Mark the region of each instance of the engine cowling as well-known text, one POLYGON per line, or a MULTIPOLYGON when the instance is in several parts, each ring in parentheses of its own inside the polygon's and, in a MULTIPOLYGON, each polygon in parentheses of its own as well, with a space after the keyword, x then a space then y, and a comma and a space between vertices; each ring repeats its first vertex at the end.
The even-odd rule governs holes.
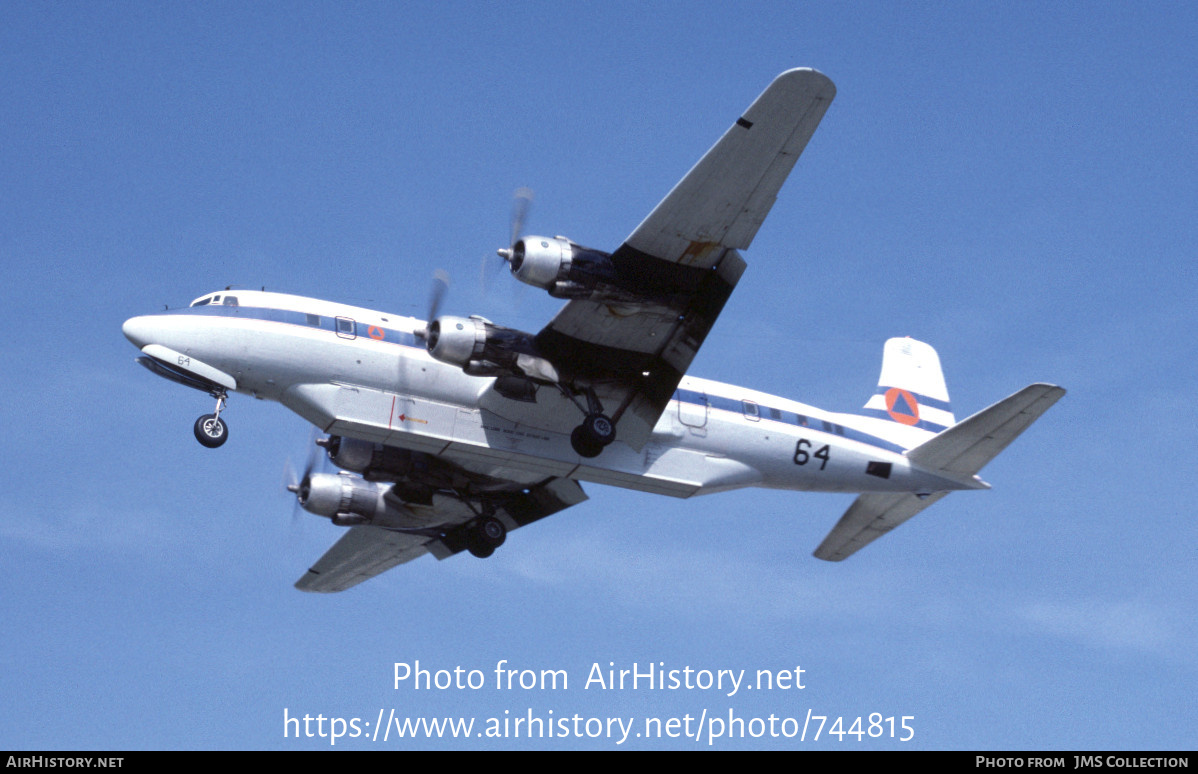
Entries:
POLYGON ((464 318, 444 316, 429 323, 426 345, 430 355, 439 360, 460 367, 466 373, 473 376, 498 376, 507 374, 530 377, 542 381, 556 382, 558 378, 556 368, 538 354, 531 334, 495 325, 479 317, 464 318))
POLYGON ((466 318, 443 316, 431 322, 428 329, 427 346, 430 355, 441 361, 465 368, 469 363, 480 359, 484 356, 487 340, 487 323, 479 318, 466 318))
POLYGON ((521 281, 534 286, 552 290, 559 281, 567 280, 572 262, 574 245, 568 239, 561 237, 552 237, 528 236, 516 242, 512 249, 509 263, 512 274, 521 281))
POLYGON ((402 528, 423 527, 436 520, 435 510, 427 509, 414 510, 386 496, 391 487, 386 484, 366 481, 351 475, 316 473, 307 477, 301 484, 298 491, 300 505, 310 513, 328 518, 341 527, 363 524, 402 528))

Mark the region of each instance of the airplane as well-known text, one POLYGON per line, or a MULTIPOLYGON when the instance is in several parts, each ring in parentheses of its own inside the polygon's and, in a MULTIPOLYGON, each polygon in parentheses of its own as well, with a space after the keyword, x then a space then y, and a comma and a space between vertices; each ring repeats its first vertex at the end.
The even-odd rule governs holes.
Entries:
POLYGON ((812 69, 791 69, 779 75, 613 253, 583 246, 564 237, 521 236, 514 226, 512 244, 498 251, 516 278, 566 302, 538 334, 506 328, 483 318, 437 315, 445 280, 437 279, 428 320, 276 292, 227 290, 205 294, 186 307, 131 317, 122 332, 142 353, 136 361, 158 375, 209 394, 216 408, 195 421, 194 435, 206 447, 220 447, 229 437, 222 413, 231 392, 279 402, 328 435, 316 441, 339 472, 314 472, 312 463, 289 488, 304 509, 349 529, 294 585, 305 592, 339 592, 426 553, 443 560, 464 550, 481 558, 492 554, 512 531, 588 499, 579 482, 603 484, 682 498, 749 487, 856 493, 856 499, 813 554, 822 560, 841 561, 953 491, 988 489, 977 473, 1065 393, 1056 385, 1035 383, 958 423, 937 353, 930 345, 910 338, 892 338, 884 344, 880 380, 860 414, 836 413, 742 387, 687 375, 688 368, 747 266, 743 256, 836 93, 832 80, 812 69))

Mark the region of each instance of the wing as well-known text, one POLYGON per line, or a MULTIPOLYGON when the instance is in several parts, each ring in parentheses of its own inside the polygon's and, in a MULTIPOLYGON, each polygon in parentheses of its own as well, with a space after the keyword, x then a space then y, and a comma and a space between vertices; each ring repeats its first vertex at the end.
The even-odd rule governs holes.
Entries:
POLYGON ((428 552, 429 537, 398 532, 367 525, 350 528, 294 585, 298 590, 313 592, 336 592, 345 590, 395 566, 417 558, 428 552))
POLYGON ((570 300, 536 338, 536 349, 577 379, 592 384, 605 406, 615 405, 620 437, 638 450, 646 440, 742 274, 746 264, 737 251, 748 247, 774 202, 778 192, 836 93, 828 77, 807 68, 782 72, 610 257, 616 274, 632 280, 640 299, 617 302, 581 299, 570 300))
MULTIPOLYGON (((337 592, 345 590, 396 566, 428 554, 442 560, 465 549, 467 543, 461 531, 452 529, 465 523, 446 524, 440 532, 407 532, 366 525, 352 527, 294 584, 298 590, 313 592, 337 592)), ((567 479, 552 479, 541 485, 517 492, 497 503, 496 515, 510 531, 588 499, 578 482, 567 479)))
POLYGON ((624 248, 665 261, 709 268, 713 263, 714 246, 746 250, 773 205, 776 196, 835 96, 835 87, 824 74, 808 69, 795 69, 780 74, 626 240, 624 248))

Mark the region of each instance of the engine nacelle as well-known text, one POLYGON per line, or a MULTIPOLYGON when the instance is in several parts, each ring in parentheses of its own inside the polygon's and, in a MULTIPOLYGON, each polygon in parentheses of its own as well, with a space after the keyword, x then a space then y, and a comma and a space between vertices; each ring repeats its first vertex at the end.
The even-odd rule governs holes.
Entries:
POLYGON ((430 322, 426 344, 430 355, 441 361, 464 368, 473 361, 480 360, 484 356, 488 335, 487 328, 489 323, 477 317, 465 318, 444 316, 430 322))
POLYGON ((455 481, 452 467, 435 457, 416 451, 353 438, 331 436, 325 443, 330 461, 340 468, 358 473, 367 481, 405 482, 403 493, 411 495, 416 492, 417 481, 421 486, 422 494, 418 497, 400 497, 406 501, 417 499, 428 505, 428 492, 435 488, 453 488, 455 481))
POLYGON ((550 237, 528 236, 520 240, 513 246, 509 263, 512 274, 521 281, 537 287, 552 289, 560 281, 567 280, 572 262, 574 245, 568 239, 561 237, 550 237))
POLYGON ((427 526, 438 518, 432 509, 412 509, 386 496, 391 487, 386 484, 366 481, 351 475, 315 473, 307 477, 301 484, 298 491, 300 505, 310 513, 328 518, 341 527, 363 524, 400 528, 418 528, 427 526))
POLYGON ((517 241, 510 250, 501 250, 500 254, 508 260, 512 274, 521 281, 547 290, 554 297, 570 299, 589 297, 596 293, 609 294, 614 291, 619 292, 618 276, 612 264, 610 254, 579 245, 562 236, 553 237, 527 236, 517 241))
POLYGON ((301 484, 298 493, 300 505, 311 513, 328 518, 341 514, 355 513, 368 519, 387 509, 381 498, 387 488, 352 476, 321 473, 310 474, 301 484))
POLYGON ((429 325, 426 343, 430 355, 439 360, 459 367, 466 373, 473 376, 497 376, 509 374, 529 377, 540 381, 557 382, 558 374, 554 366, 538 354, 531 334, 495 325, 479 317, 464 318, 445 316, 432 321, 429 325))

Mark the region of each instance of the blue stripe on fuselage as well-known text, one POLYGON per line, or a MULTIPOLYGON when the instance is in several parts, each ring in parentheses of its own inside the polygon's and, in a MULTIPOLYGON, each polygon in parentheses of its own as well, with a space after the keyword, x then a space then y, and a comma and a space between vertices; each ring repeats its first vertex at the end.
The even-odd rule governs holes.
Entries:
POLYGON ((155 314, 172 314, 237 318, 261 320, 299 326, 311 330, 323 330, 338 334, 337 320, 343 320, 353 324, 353 337, 425 350, 425 345, 410 332, 369 324, 344 316, 316 315, 299 311, 249 306, 205 305, 167 310, 155 314))
MULTIPOLYGON (((836 435, 885 450, 901 453, 905 451, 904 447, 870 434, 831 422, 760 404, 755 403, 760 420, 779 422, 788 425, 811 429, 829 434, 836 435)), ((710 407, 744 416, 746 406, 743 401, 712 394, 707 394, 685 389, 678 389, 674 397, 681 402, 710 407)))
MULTIPOLYGON (((157 314, 227 317, 261 320, 337 333, 337 317, 311 314, 299 311, 249 306, 205 305, 166 310, 157 314), (318 324, 311 322, 309 318, 318 318, 318 324)), ((902 453, 906 448, 876 436, 830 422, 756 403, 760 419, 814 430, 842 437, 881 449, 902 453)), ((425 345, 410 332, 379 326, 373 326, 343 316, 339 319, 353 322, 354 337, 425 350, 425 345), (377 338, 377 331, 382 331, 382 338, 377 338), (376 336, 370 335, 373 328, 376 336)), ((676 400, 696 405, 703 405, 744 416, 744 403, 740 400, 678 388, 675 394, 676 400)), ((928 429, 944 429, 929 425, 928 429)))

